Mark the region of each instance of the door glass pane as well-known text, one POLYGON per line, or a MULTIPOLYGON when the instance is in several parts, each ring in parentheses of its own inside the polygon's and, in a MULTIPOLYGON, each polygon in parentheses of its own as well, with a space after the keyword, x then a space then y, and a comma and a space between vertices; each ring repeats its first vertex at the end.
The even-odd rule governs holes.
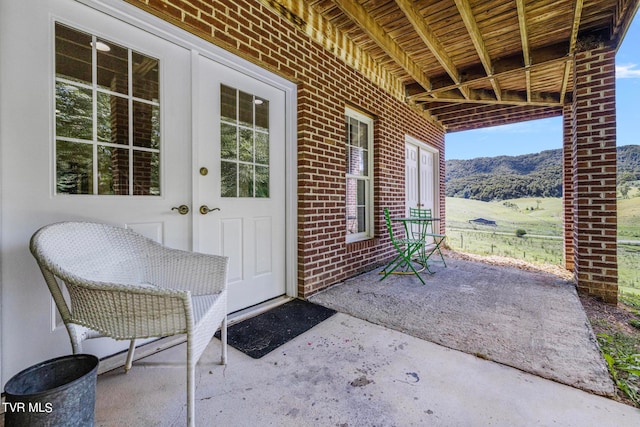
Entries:
POLYGON ((253 131, 249 129, 244 129, 240 128, 239 149, 239 160, 246 162, 253 162, 254 147, 253 145, 254 139, 253 131))
POLYGON ((133 150, 133 162, 135 166, 133 172, 133 195, 159 195, 159 154, 155 152, 133 150))
POLYGON ((269 137, 268 133, 256 132, 255 137, 255 162, 258 164, 269 164, 269 137))
POLYGON ((255 197, 264 198, 269 198, 269 167, 261 166, 255 166, 255 197))
POLYGON ((255 126, 257 130, 264 131, 268 132, 269 128, 269 102, 264 99, 256 97, 254 102, 255 108, 255 126))
POLYGON ((221 117, 226 121, 230 123, 235 123, 237 116, 237 106, 236 97, 237 91, 230 87, 223 85, 221 87, 221 117))
POLYGON ((56 136, 88 140, 92 140, 93 112, 93 102, 92 91, 69 83, 58 81, 56 84, 56 136))
POLYGON ((239 166, 239 197, 254 197, 253 188, 254 179, 253 170, 253 165, 241 164, 239 166))
POLYGON ((237 165, 238 164, 224 161, 221 164, 221 197, 237 197, 237 165))
POLYGON ((113 195, 129 195, 129 149, 117 148, 106 146, 98 146, 98 194, 113 195))
POLYGON ((128 94, 128 49, 124 48, 106 40, 96 39, 96 45, 97 67, 97 76, 98 86, 99 88, 123 94, 128 94))
POLYGON ((221 126, 221 159, 230 159, 235 160, 237 157, 237 138, 236 134, 237 128, 234 126, 228 124, 222 123, 221 126))
POLYGON ((133 73, 132 82, 133 96, 139 98, 151 101, 158 102, 159 98, 159 60, 140 54, 136 52, 132 52, 132 75, 133 73))
POLYGON ((56 174, 57 192, 67 194, 85 194, 90 193, 93 187, 93 146, 90 144, 62 141, 58 141, 56 145, 56 174))
POLYGON ((56 125, 56 193, 73 194, 128 195, 160 195, 160 147, 159 60, 139 53, 110 41, 56 23, 55 85, 56 107, 55 117, 56 125))
POLYGON ((270 144, 269 125, 269 101, 221 84, 220 97, 221 114, 220 135, 221 175, 221 197, 252 197, 265 198, 269 197, 270 166, 269 151, 270 144), (235 119, 237 113, 239 120, 235 119))
POLYGON ((159 135, 160 131, 159 126, 159 106, 157 105, 134 101, 133 104, 133 145, 140 147, 159 149, 159 135))
POLYGON ((92 80, 92 36, 88 34, 75 30, 60 24, 56 24, 56 53, 55 57, 56 65, 56 76, 62 78, 78 82, 90 84, 92 80))
POLYGON ((110 142, 115 144, 128 145, 129 137, 129 125, 128 102, 126 98, 105 93, 99 92, 97 95, 98 99, 97 112, 98 116, 97 131, 97 139, 102 142, 110 142))
POLYGON ((240 124, 249 127, 253 128, 254 124, 253 115, 254 100, 252 95, 243 92, 239 92, 239 118, 240 124))

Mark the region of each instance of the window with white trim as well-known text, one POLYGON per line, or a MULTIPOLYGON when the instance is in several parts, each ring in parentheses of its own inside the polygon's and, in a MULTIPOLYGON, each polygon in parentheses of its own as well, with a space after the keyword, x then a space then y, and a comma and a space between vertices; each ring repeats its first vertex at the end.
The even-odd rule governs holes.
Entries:
POLYGON ((348 108, 345 110, 346 130, 346 238, 348 242, 365 239, 373 237, 373 135, 373 118, 348 108))

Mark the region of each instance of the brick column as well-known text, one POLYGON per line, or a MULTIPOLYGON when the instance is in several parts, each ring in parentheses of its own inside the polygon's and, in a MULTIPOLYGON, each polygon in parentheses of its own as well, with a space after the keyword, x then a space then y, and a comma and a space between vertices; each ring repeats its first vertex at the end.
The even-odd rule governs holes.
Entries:
POLYGON ((565 104, 563 110, 563 211, 564 263, 567 270, 574 270, 574 251, 573 234, 574 232, 573 223, 574 217, 573 200, 574 196, 573 191, 573 126, 574 122, 573 117, 573 104, 565 104))
POLYGON ((574 71, 573 128, 572 154, 573 164, 573 224, 574 270, 579 292, 600 296, 608 303, 617 304, 618 287, 617 256, 616 154, 615 68, 615 51, 609 47, 599 47, 594 49, 576 53, 574 71))

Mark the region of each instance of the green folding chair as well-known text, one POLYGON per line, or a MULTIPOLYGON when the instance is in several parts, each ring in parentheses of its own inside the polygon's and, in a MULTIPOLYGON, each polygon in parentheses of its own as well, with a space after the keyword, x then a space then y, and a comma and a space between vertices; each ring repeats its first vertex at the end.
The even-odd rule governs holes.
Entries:
POLYGON ((417 271, 413 265, 412 260, 416 255, 418 258, 420 253, 424 247, 424 239, 404 238, 396 238, 393 233, 393 229, 389 212, 385 207, 384 212, 385 218, 388 231, 391 242, 398 254, 382 271, 383 277, 379 280, 383 280, 398 269, 402 267, 406 267, 406 272, 401 272, 404 274, 415 274, 424 285, 425 283, 419 273, 421 270, 417 271))
POLYGON ((420 218, 421 221, 410 222, 412 238, 425 241, 420 255, 421 262, 428 271, 433 274, 428 265, 429 258, 436 252, 439 256, 446 269, 446 263, 440 248, 441 244, 445 241, 447 235, 434 233, 433 220, 428 221, 433 218, 431 209, 410 208, 409 213, 410 217, 420 218))

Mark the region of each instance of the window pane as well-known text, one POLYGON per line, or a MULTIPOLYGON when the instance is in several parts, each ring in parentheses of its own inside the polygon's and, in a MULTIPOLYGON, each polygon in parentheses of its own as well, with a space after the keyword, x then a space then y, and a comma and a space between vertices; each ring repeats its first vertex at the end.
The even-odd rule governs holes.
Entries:
POLYGON ((269 167, 263 166, 255 166, 255 197, 264 198, 269 198, 269 167))
POLYGON ((357 204, 360 206, 364 206, 366 203, 367 186, 367 182, 363 180, 358 180, 357 185, 357 204))
POLYGON ((253 108, 254 104, 253 95, 242 92, 239 92, 239 118, 240 124, 245 126, 252 127, 254 126, 253 115, 253 108))
POLYGON ((128 50, 109 41, 97 39, 96 49, 97 63, 97 83, 100 88, 123 94, 128 94, 128 50))
POLYGON ((258 164, 269 165, 269 135, 266 133, 256 132, 255 137, 255 162, 258 164))
POLYGON ((256 129, 268 132, 269 128, 269 101, 261 98, 256 97, 254 102, 255 106, 255 116, 256 118, 255 123, 256 129))
POLYGON ((358 227, 357 231, 358 233, 365 232, 367 228, 366 227, 366 208, 363 206, 357 208, 358 216, 357 214, 358 220, 358 227))
POLYGON ((348 157, 348 168, 347 173, 354 175, 368 176, 368 152, 360 148, 354 147, 347 147, 348 157))
POLYGON ((237 197, 237 164, 231 162, 221 161, 221 197, 237 197))
POLYGON ((246 129, 240 129, 239 150, 239 155, 238 157, 240 161, 250 162, 254 162, 253 155, 254 148, 253 145, 253 131, 246 129))
POLYGON ((129 195, 129 149, 117 148, 102 146, 98 146, 98 194, 111 195, 129 195))
POLYGON ((107 142, 124 145, 128 145, 129 137, 129 126, 128 101, 126 98, 115 96, 105 93, 98 92, 97 96, 98 98, 97 112, 98 116, 97 131, 98 140, 102 142, 107 142))
POLYGON ((132 86, 133 96, 139 98, 151 101, 158 102, 159 98, 159 60, 134 52, 132 54, 132 86))
POLYGON ((159 149, 159 144, 160 131, 159 126, 159 106, 135 101, 133 103, 133 143, 135 146, 148 148, 159 149))
POLYGON ((60 77, 84 83, 91 84, 92 80, 92 49, 91 45, 92 39, 91 35, 75 30, 60 24, 56 22, 56 54, 55 58, 56 66, 56 77, 60 77))
POLYGON ((237 93, 236 89, 223 85, 221 85, 221 117, 225 120, 234 123, 236 122, 236 113, 237 115, 236 106, 236 93, 237 93))
POLYGON ((159 176, 159 154, 154 152, 139 151, 135 150, 133 153, 133 162, 134 166, 133 173, 133 195, 160 195, 159 176))
POLYGON ((253 165, 239 164, 239 197, 254 197, 254 176, 253 165))
MULTIPOLYGON (((359 124, 359 131, 357 143, 358 146, 364 149, 368 148, 369 140, 368 142, 369 131, 368 124, 361 122, 359 124)), ((355 145, 355 140, 354 143, 355 145)))
POLYGON ((56 136, 63 137, 92 140, 93 132, 93 109, 92 90, 61 82, 56 82, 56 136))
POLYGON ((237 136, 236 132, 237 128, 234 126, 223 123, 221 123, 221 158, 226 159, 237 160, 237 136))
POLYGON ((93 146, 90 144, 76 143, 64 141, 57 141, 56 148, 56 188, 58 193, 69 194, 93 194, 93 146))
POLYGON ((351 145, 358 145, 359 123, 356 119, 352 118, 349 118, 348 125, 348 144, 351 145))

